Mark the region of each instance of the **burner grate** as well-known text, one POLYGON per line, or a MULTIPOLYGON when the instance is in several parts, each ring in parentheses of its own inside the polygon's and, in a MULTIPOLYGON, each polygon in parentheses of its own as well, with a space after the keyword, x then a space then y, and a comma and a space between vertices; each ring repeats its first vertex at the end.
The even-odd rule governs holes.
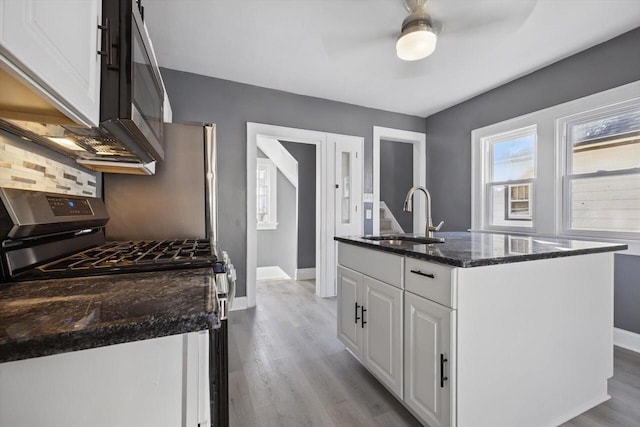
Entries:
POLYGON ((112 242, 90 249, 50 263, 37 268, 43 273, 66 272, 85 272, 106 270, 135 269, 141 267, 157 266, 159 268, 192 263, 209 263, 216 260, 210 242, 206 240, 194 239, 184 240, 142 241, 112 242))

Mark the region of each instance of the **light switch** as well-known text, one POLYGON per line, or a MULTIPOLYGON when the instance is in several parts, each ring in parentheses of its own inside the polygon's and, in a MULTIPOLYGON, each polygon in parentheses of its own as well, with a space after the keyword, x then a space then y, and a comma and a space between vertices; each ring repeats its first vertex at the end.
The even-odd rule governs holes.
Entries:
POLYGON ((365 215, 366 219, 372 219, 372 210, 370 209, 366 209, 365 215))

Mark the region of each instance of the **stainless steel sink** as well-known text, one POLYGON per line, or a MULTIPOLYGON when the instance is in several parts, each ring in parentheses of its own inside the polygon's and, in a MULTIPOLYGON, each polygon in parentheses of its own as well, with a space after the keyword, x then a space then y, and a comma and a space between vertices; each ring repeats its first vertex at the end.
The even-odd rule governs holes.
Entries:
POLYGON ((364 236, 363 239, 375 241, 381 241, 389 244, 398 245, 425 244, 444 243, 445 239, 443 238, 427 237, 404 235, 380 235, 378 236, 364 236))

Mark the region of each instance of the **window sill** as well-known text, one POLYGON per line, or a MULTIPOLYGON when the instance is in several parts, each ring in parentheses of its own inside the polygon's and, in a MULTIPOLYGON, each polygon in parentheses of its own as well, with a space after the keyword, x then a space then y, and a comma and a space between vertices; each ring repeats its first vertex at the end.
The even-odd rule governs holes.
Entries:
POLYGON ((568 234, 549 234, 535 233, 534 231, 512 230, 479 229, 467 229, 471 232, 485 233, 508 234, 536 237, 539 238, 552 238, 576 240, 591 241, 610 243, 618 243, 627 245, 628 249, 624 251, 618 251, 617 254, 637 256, 640 256, 640 240, 601 237, 589 236, 580 236, 568 234))

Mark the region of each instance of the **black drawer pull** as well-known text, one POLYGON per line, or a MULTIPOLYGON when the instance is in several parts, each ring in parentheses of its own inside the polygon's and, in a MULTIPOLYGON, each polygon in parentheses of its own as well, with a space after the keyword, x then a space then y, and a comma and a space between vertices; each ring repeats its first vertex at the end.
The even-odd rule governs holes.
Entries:
POLYGON ((419 270, 410 270, 411 272, 412 273, 420 275, 426 277, 433 278, 431 279, 435 278, 435 275, 432 273, 425 273, 419 270))
POLYGON ((360 319, 360 317, 358 315, 358 308, 359 306, 357 302, 355 304, 355 324, 357 324, 360 319))
POLYGON ((444 376, 444 364, 449 360, 444 357, 444 354, 440 354, 440 374, 441 372, 440 379, 440 387, 443 388, 444 386, 444 382, 448 380, 448 377, 444 376))
POLYGON ((361 326, 364 330, 364 325, 368 323, 365 320, 365 312, 368 310, 363 307, 365 306, 361 306, 361 315, 362 319, 361 322, 361 326))

